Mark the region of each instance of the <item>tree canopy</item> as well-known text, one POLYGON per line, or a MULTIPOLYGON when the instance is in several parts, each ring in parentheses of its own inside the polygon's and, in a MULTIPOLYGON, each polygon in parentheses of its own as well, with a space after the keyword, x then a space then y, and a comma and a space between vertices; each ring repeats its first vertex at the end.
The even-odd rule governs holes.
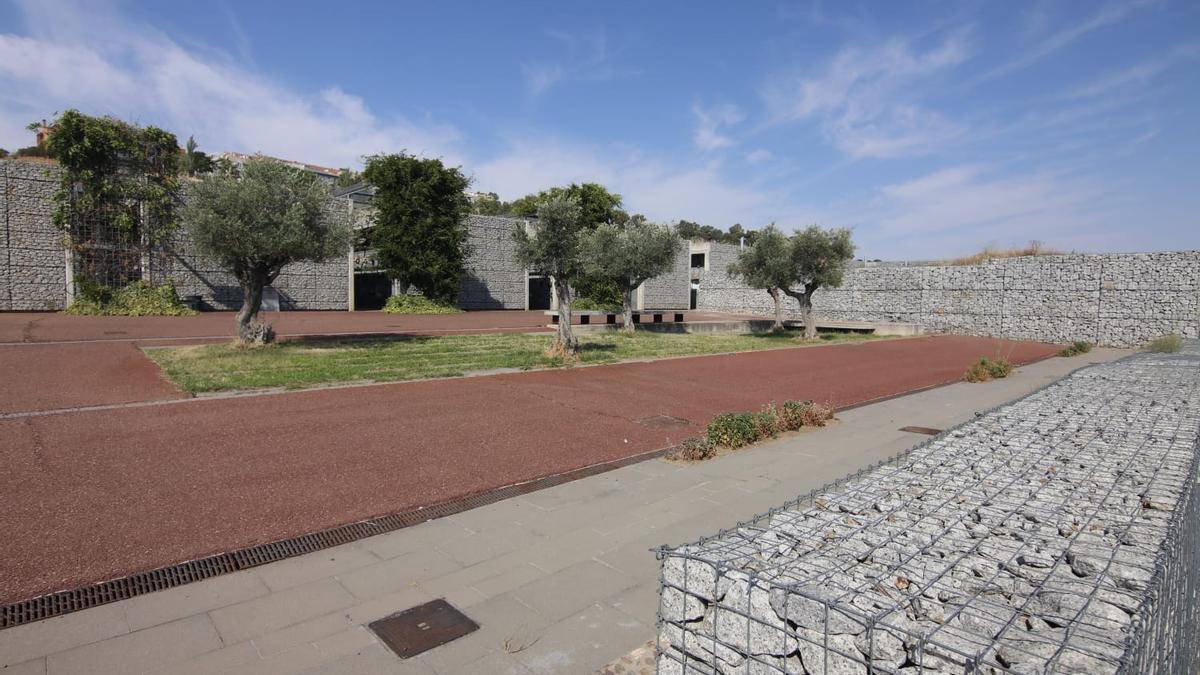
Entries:
POLYGON ((376 155, 367 158, 362 177, 376 189, 372 204, 375 210, 374 226, 369 231, 368 242, 377 251, 377 259, 384 270, 406 290, 409 285, 414 286, 430 299, 452 303, 457 299, 468 253, 466 217, 470 210, 470 203, 465 191, 471 181, 456 167, 447 167, 439 159, 423 159, 400 153, 376 155))
POLYGON ((625 318, 623 330, 633 332, 632 314, 633 292, 645 281, 670 271, 674 266, 683 242, 670 228, 651 223, 640 217, 633 217, 623 225, 615 223, 602 223, 583 235, 581 245, 585 271, 589 276, 610 279, 619 288, 625 318))
POLYGON ((329 196, 327 187, 314 175, 269 158, 257 157, 246 161, 239 172, 220 172, 207 175, 192 187, 190 197, 183 211, 183 219, 198 249, 236 277, 243 291, 243 305, 237 316, 239 338, 245 342, 269 342, 273 335, 269 327, 257 322, 263 288, 273 283, 285 266, 297 261, 322 261, 347 254, 350 234, 349 223, 327 211, 329 196))
POLYGON ((566 197, 575 199, 580 207, 583 226, 590 228, 605 222, 624 223, 630 216, 623 210, 621 196, 596 183, 574 184, 566 186, 549 188, 538 193, 525 196, 510 203, 507 211, 513 215, 528 217, 536 216, 540 205, 550 199, 566 197))
POLYGON ((725 243, 737 245, 741 244, 752 245, 761 232, 744 229, 741 224, 735 224, 725 231, 710 225, 701 225, 692 221, 680 220, 675 228, 679 236, 688 240, 701 240, 725 243))
POLYGON ((214 160, 206 153, 198 149, 198 144, 193 136, 189 136, 188 140, 185 146, 185 151, 180 161, 180 168, 183 173, 189 176, 196 176, 212 172, 216 167, 214 160))

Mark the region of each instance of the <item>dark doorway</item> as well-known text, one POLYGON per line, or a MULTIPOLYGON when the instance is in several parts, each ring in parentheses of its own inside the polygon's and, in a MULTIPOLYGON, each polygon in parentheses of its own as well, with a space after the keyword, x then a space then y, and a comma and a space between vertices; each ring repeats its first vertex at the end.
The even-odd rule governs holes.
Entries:
POLYGON ((693 310, 697 309, 698 305, 698 287, 694 286, 690 290, 690 303, 689 308, 693 310))
POLYGON ((356 310, 377 310, 382 309, 391 293, 392 283, 385 273, 367 273, 365 274, 357 274, 354 279, 355 283, 354 292, 356 310))
POLYGON ((690 257, 690 267, 694 269, 697 268, 705 268, 705 253, 693 253, 690 257))
POLYGON ((551 289, 549 277, 529 277, 528 282, 528 308, 531 310, 548 310, 551 306, 551 289))

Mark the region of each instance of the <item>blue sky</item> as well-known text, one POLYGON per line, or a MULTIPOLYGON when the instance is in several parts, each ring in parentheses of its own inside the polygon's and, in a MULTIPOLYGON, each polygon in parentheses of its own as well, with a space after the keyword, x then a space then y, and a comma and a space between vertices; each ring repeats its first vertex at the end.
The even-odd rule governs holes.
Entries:
POLYGON ((1061 249, 1099 252, 1200 248, 1200 4, 1190 0, 1007 2, 584 3, 78 2, 0 0, 0 147, 12 149, 32 142, 24 124, 70 107, 164 126, 184 139, 194 133, 204 150, 256 152, 335 166, 355 166, 366 153, 406 150, 460 164, 478 188, 509 199, 559 183, 596 180, 622 194, 629 208, 664 222, 684 218, 722 227, 817 224, 853 227, 861 256, 890 259, 939 258, 1038 239, 1061 249))

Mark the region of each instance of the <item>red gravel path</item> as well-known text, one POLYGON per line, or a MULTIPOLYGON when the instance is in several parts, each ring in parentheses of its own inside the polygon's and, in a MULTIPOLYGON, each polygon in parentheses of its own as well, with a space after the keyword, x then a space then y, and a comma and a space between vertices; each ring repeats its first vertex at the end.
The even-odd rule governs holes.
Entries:
POLYGON ((718 411, 756 409, 771 400, 814 398, 841 406, 957 380, 968 365, 981 356, 1006 355, 1016 364, 1053 355, 1058 347, 969 337, 940 336, 888 341, 324 391, 0 420, 0 496, 0 603, 440 501, 662 447, 696 431, 718 411), (690 429, 656 430, 633 420, 665 414, 692 421, 690 429))

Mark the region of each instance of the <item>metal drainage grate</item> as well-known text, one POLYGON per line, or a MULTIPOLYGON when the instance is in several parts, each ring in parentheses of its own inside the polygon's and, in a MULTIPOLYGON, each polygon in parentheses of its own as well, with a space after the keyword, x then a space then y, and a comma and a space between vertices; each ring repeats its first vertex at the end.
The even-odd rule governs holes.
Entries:
POLYGON ((665 429, 682 428, 691 426, 691 422, 688 420, 667 415, 656 415, 653 416, 635 419, 636 423, 652 428, 660 428, 665 429))
POLYGON ((0 630, 214 577, 305 554, 411 526, 619 468, 664 455, 671 448, 665 448, 493 490, 413 510, 383 516, 288 539, 232 551, 82 587, 57 592, 0 606, 0 630))
POLYGON ((478 630, 479 625, 443 599, 438 599, 370 623, 368 627, 394 652, 402 659, 407 659, 478 630))
POLYGON ((934 428, 918 426, 907 426, 899 428, 900 431, 920 434, 935 435, 942 433, 943 430, 934 428))

